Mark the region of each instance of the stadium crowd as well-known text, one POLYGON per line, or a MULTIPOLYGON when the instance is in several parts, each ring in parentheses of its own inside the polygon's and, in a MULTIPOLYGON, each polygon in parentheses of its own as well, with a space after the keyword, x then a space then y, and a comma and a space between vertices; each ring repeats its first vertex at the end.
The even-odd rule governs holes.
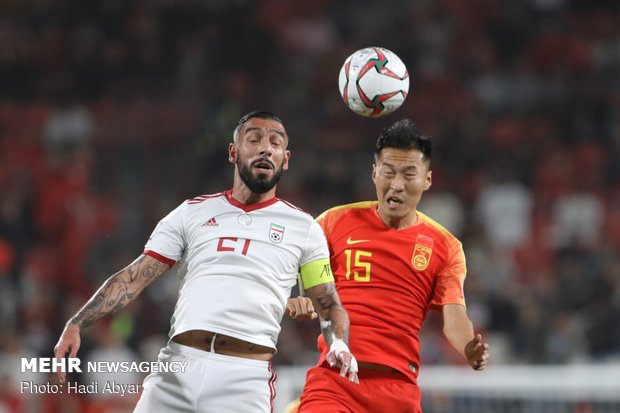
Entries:
MULTIPOLYGON (((468 260, 466 288, 469 314, 488 336, 494 350, 494 363, 544 364, 598 362, 620 358, 620 23, 620 3, 613 1, 562 0, 385 1, 381 2, 320 0, 290 3, 284 0, 83 2, 65 0, 3 2, 0 18, 0 412, 110 411, 110 400, 65 398, 63 408, 55 397, 30 399, 19 392, 20 357, 49 356, 62 324, 104 279, 138 254, 159 217, 188 197, 228 189, 230 171, 224 155, 235 120, 252 109, 265 108, 279 114, 288 125, 294 162, 280 184, 279 194, 315 216, 332 205, 372 199, 370 150, 381 128, 401 117, 410 117, 435 140, 433 187, 424 197, 422 210, 445 225, 462 240, 468 260), (411 86, 405 106, 385 119, 364 119, 348 111, 337 92, 337 74, 346 56, 358 48, 379 45, 396 52, 409 68, 411 86)), ((178 282, 172 273, 154 283, 136 303, 112 319, 86 329, 80 356, 87 359, 153 360, 166 336, 178 282)), ((285 320, 275 364, 308 364, 316 361, 316 325, 285 320)), ((431 317, 422 333, 423 364, 457 363, 457 356, 441 336, 440 324, 431 317)), ((116 381, 139 382, 139 378, 119 376, 116 381)))

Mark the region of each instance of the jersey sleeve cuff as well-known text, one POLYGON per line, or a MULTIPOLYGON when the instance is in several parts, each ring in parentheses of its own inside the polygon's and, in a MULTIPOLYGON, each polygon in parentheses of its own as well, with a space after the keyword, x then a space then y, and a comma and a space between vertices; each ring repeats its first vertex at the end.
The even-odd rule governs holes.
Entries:
POLYGON ((145 250, 142 254, 147 255, 159 261, 172 267, 176 262, 175 260, 168 258, 154 251, 150 250, 145 250))

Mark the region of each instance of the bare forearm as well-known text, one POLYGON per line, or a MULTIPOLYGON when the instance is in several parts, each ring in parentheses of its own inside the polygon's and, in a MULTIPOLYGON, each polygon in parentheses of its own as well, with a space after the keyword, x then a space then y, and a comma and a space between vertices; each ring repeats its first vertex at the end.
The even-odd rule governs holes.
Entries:
POLYGON ((473 325, 471 321, 464 311, 462 312, 452 312, 450 317, 444 317, 444 326, 443 330, 444 334, 455 350, 465 357, 465 347, 474 337, 473 325))
POLYGON ((86 327, 103 317, 115 313, 126 306, 138 296, 143 289, 162 273, 170 267, 158 261, 145 256, 141 256, 135 261, 127 267, 108 278, 93 296, 89 300, 68 322, 81 328, 86 327))
POLYGON ((467 324, 456 326, 449 328, 444 329, 444 333, 448 340, 451 344, 459 353, 465 357, 465 348, 466 344, 472 340, 474 336, 473 327, 470 321, 468 320, 467 324))
POLYGON ((471 321, 467 315, 464 306, 456 304, 448 304, 443 306, 444 326, 444 333, 451 344, 467 361, 474 370, 481 370, 485 369, 489 358, 489 345, 482 340, 482 335, 478 334, 474 335, 473 326, 471 321))
POLYGON ((123 308, 132 301, 137 296, 137 291, 132 290, 131 283, 126 280, 126 270, 122 270, 109 278, 80 310, 71 318, 70 323, 82 328, 90 325, 102 317, 113 314, 123 308))
POLYGON ((325 319, 321 316, 321 322, 320 324, 322 333, 328 345, 331 345, 332 341, 337 338, 342 340, 348 344, 349 338, 349 321, 348 316, 341 304, 332 307, 325 319))
POLYGON ((346 311, 340 302, 339 298, 336 291, 335 284, 330 284, 315 287, 316 291, 311 292, 314 294, 308 294, 311 298, 321 321, 320 326, 324 337, 328 345, 331 345, 333 339, 337 338, 342 340, 347 344, 349 339, 349 319, 346 311))

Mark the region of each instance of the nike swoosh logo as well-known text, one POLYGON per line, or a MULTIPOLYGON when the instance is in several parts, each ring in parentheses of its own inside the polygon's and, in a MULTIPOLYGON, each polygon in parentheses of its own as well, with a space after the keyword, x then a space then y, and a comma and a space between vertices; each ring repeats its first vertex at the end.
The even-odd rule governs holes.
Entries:
POLYGON ((368 242, 371 240, 352 240, 350 236, 346 241, 347 246, 348 245, 352 245, 360 243, 368 242))

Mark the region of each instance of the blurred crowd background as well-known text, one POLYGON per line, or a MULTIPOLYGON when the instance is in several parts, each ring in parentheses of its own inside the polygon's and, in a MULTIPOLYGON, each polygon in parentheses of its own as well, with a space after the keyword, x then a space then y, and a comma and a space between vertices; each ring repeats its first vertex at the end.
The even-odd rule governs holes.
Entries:
MULTIPOLYGON (((279 195, 314 215, 334 205, 375 198, 370 176, 374 143, 382 128, 406 116, 434 139, 433 184, 420 209, 441 222, 463 241, 469 269, 465 287, 469 314, 494 347, 494 363, 534 364, 599 363, 620 359, 620 3, 614 0, 460 0, 385 1, 185 0, 127 1, 5 0, 0 5, 0 412, 122 411, 128 398, 111 402, 102 393, 91 399, 24 396, 19 390, 21 357, 49 356, 65 322, 108 276, 135 259, 158 220, 186 198, 231 188, 233 170, 225 155, 236 121, 249 110, 268 109, 282 117, 291 137, 292 160, 279 188, 279 195), (338 69, 351 52, 367 46, 383 46, 398 54, 410 70, 410 96, 398 111, 382 119, 364 119, 345 108, 337 88, 338 69)), ((172 270, 124 311, 83 331, 82 360, 154 360, 160 346, 165 343, 178 283, 172 270)), ((275 364, 314 364, 317 324, 284 321, 275 364)), ((422 329, 423 364, 462 363, 442 337, 440 320, 434 313, 422 329)), ((116 381, 139 383, 141 378, 122 375, 116 381)))

